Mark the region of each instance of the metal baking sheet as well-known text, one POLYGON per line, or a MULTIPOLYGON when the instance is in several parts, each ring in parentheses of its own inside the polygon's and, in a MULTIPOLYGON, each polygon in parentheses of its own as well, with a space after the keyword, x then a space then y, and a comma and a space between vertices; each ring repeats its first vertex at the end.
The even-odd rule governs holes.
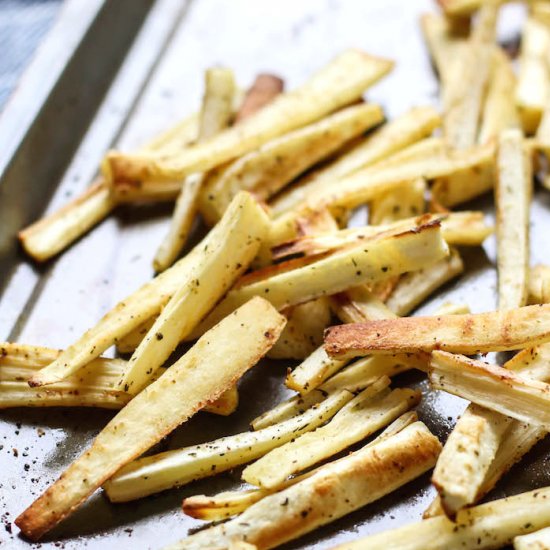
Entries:
MULTIPOLYGON (((390 118, 413 106, 437 102, 437 85, 418 28, 419 14, 434 9, 430 0, 352 2, 341 0, 281 0, 271 3, 248 0, 193 0, 189 2, 158 0, 147 19, 78 148, 55 189, 50 189, 32 209, 37 215, 51 195, 45 211, 52 211, 88 184, 104 151, 112 145, 128 149, 198 106, 204 68, 220 63, 234 68, 240 83, 247 85, 258 71, 273 71, 284 76, 291 88, 343 49, 352 46, 397 60, 395 71, 367 94, 370 100, 381 102, 390 118)), ((67 346, 120 299, 152 277, 151 258, 168 225, 170 206, 124 207, 54 261, 37 268, 19 253, 2 258, 7 276, 0 304, 0 338, 55 347, 67 346)), ((0 540, 9 548, 25 549, 33 546, 20 537, 11 521, 79 455, 114 413, 97 410, 13 410, 0 412, 0 540)), ((42 548, 55 548, 59 542, 66 548, 157 548, 183 537, 203 524, 181 514, 180 503, 185 496, 238 488, 238 470, 133 503, 111 506, 100 492, 40 543, 42 548)), ((428 474, 385 498, 289 544, 285 548, 330 548, 333 544, 418 520, 433 497, 428 474)), ((251 371, 242 382, 239 411, 228 419, 200 413, 158 445, 162 449, 170 449, 247 429, 248 421, 286 396, 282 381, 288 362, 264 362, 251 371)), ((448 285, 418 311, 429 314, 444 300, 466 303, 476 312, 495 309, 495 246, 492 238, 482 250, 465 250, 467 273, 458 281, 448 285)), ((425 392, 419 415, 437 435, 444 439, 467 403, 460 399, 429 391, 421 375, 410 374, 399 377, 399 383, 417 385, 425 392)), ((536 447, 501 483, 492 496, 501 496, 550 483, 546 460, 548 445, 544 443, 536 447)), ((538 190, 532 210, 532 263, 547 262, 550 202, 550 193, 538 190)), ((517 37, 518 12, 505 9, 501 35, 509 41, 517 37)), ((492 215, 490 197, 471 205, 492 215)), ((38 177, 26 183, 29 194, 41 183, 38 177)), ((48 131, 63 132, 71 130, 58 125, 48 131)), ((6 238, 6 223, 0 218, 0 230, 6 238)), ((109 45, 106 40, 103 55, 108 55, 109 45)))

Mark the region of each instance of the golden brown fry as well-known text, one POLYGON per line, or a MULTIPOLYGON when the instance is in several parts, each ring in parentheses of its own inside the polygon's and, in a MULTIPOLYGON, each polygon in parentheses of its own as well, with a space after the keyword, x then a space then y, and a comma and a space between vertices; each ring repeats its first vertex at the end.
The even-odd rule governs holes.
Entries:
POLYGON ((527 150, 520 130, 507 130, 499 135, 497 160, 498 174, 495 190, 496 204, 497 265, 498 271, 498 301, 499 309, 511 309, 523 306, 527 303, 529 268, 529 215, 532 190, 531 154, 527 150))
POLYGON ((462 356, 440 351, 433 351, 429 367, 429 379, 434 388, 452 393, 492 410, 530 424, 545 426, 550 426, 550 385, 545 383, 523 377, 507 369, 478 361, 462 356))
POLYGON ((102 484, 124 465, 143 453, 207 403, 215 400, 226 390, 235 385, 236 381, 264 355, 277 338, 286 320, 265 300, 257 297, 240 308, 237 312, 221 322, 195 344, 192 349, 188 352, 163 375, 126 405, 95 439, 90 449, 74 462, 51 487, 16 519, 16 524, 30 540, 37 540, 77 508, 102 484))
POLYGON ((456 353, 470 354, 521 349, 550 341, 550 305, 537 305, 519 308, 514 310, 465 315, 403 318, 337 326, 328 329, 325 338, 325 348, 330 356, 342 359, 373 353, 402 353, 431 352, 438 349, 456 353))
POLYGON ((439 442, 421 422, 416 422, 394 435, 380 442, 320 468, 312 475, 298 483, 275 494, 266 497, 253 505, 237 518, 195 534, 168 548, 194 550, 225 546, 232 540, 245 540, 262 548, 272 548, 343 516, 389 493, 405 483, 419 476, 433 465, 441 447, 439 442))
POLYGON ((130 155, 114 152, 108 155, 109 164, 106 168, 106 176, 113 181, 160 179, 177 179, 197 171, 205 171, 257 148, 271 139, 319 119, 325 115, 360 98, 365 89, 389 72, 393 65, 390 61, 370 56, 358 50, 347 50, 294 91, 284 93, 254 116, 227 130, 208 142, 189 147, 177 155, 166 157, 152 154, 130 155))

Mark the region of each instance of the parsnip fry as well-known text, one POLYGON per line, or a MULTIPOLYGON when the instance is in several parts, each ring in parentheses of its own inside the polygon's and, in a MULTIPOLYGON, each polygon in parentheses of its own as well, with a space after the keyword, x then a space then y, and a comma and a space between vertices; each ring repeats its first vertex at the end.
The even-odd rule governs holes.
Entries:
POLYGON ((241 192, 236 196, 221 221, 205 238, 199 245, 202 251, 202 256, 194 266, 181 278, 179 288, 170 299, 155 322, 130 359, 129 368, 121 379, 119 386, 130 393, 135 394, 142 390, 157 370, 168 358, 182 339, 188 336, 191 332, 252 262, 268 229, 268 220, 262 208, 249 193, 241 192))
POLYGON ((239 396, 237 386, 233 386, 221 394, 219 398, 206 406, 202 411, 223 416, 229 416, 237 409, 239 402, 239 396))
POLYGON ((239 158, 228 168, 209 190, 207 199, 209 215, 209 219, 219 218, 226 208, 233 196, 241 189, 249 191, 262 200, 268 200, 304 171, 332 153, 349 141, 383 121, 384 116, 381 107, 375 104, 359 104, 339 111, 307 126, 298 129, 269 141, 259 148, 239 158))
POLYGON ((529 272, 529 215, 532 192, 532 179, 530 155, 527 150, 520 130, 509 130, 502 133, 499 138, 498 155, 498 176, 495 189, 496 201, 496 224, 498 271, 498 293, 499 309, 511 309, 523 306, 527 303, 527 291, 529 272))
POLYGON ((442 548, 459 548, 494 549, 503 547, 511 543, 514 537, 535 531, 550 525, 550 488, 543 488, 498 500, 460 511, 454 523, 445 516, 436 517, 377 534, 337 546, 334 550, 358 550, 367 548, 371 550, 386 550, 390 548, 398 548, 402 550, 438 550, 442 548))
POLYGON ((217 474, 255 459, 298 436, 321 425, 328 420, 344 405, 352 399, 353 395, 348 390, 342 390, 297 417, 255 432, 247 432, 222 438, 214 441, 137 459, 118 471, 114 477, 105 483, 104 487, 110 500, 114 502, 124 502, 144 497, 171 488, 181 486, 192 481, 217 474))
POLYGON ((374 225, 379 225, 423 214, 425 210, 425 196, 427 187, 424 179, 420 178, 401 188, 399 194, 391 193, 387 193, 374 199, 369 206, 369 224, 374 225))
POLYGON ((531 268, 529 276, 528 289, 529 303, 533 304, 538 303, 550 303, 550 266, 540 264, 531 268))
POLYGON ((491 365, 462 356, 434 350, 429 368, 429 378, 433 387, 459 396, 492 410, 530 424, 550 427, 550 385, 536 380, 528 379, 504 368, 491 365))
POLYGON ((45 261, 60 252, 102 220, 112 211, 116 204, 111 192, 110 188, 102 178, 98 178, 94 184, 81 195, 51 215, 43 218, 19 232, 18 237, 25 251, 34 259, 38 261, 45 261))
POLYGON ((45 389, 34 389, 29 387, 27 380, 37 371, 56 359, 61 352, 53 349, 21 344, 0 343, 0 408, 18 407, 83 406, 120 409, 131 399, 131 395, 117 389, 117 381, 127 368, 127 362, 117 359, 98 358, 93 361, 79 372, 78 376, 70 377, 45 389))
POLYGON ((342 359, 373 353, 414 353, 420 351, 430 352, 439 349, 456 353, 472 354, 493 351, 506 351, 520 349, 550 341, 550 304, 549 305, 528 306, 505 312, 498 311, 478 314, 434 317, 401 318, 338 326, 329 328, 325 338, 325 348, 330 356, 342 359))
POLYGON ((441 503, 447 515, 453 517, 458 511, 466 506, 475 502, 479 488, 482 484, 486 473, 497 452, 503 435, 511 423, 513 419, 496 414, 492 411, 476 405, 470 405, 460 418, 444 446, 433 473, 432 482, 439 492, 441 503))
POLYGON ((407 315, 412 311, 434 292, 449 281, 462 274, 464 267, 462 260, 456 249, 451 249, 451 255, 435 263, 428 267, 407 274, 401 277, 393 291, 386 301, 386 306, 398 316, 403 316, 407 315))
POLYGON ((264 498, 249 508, 237 518, 195 534, 168 548, 192 550, 227 546, 231 540, 245 540, 262 548, 272 548, 343 516, 389 493, 405 483, 419 476, 433 465, 440 449, 440 443, 421 422, 416 422, 395 435, 321 468, 302 481, 277 493, 264 498))
POLYGON ((245 469, 241 477, 246 481, 262 488, 272 489, 280 485, 290 476, 297 473, 334 455, 369 436, 389 423, 420 401, 420 392, 408 389, 384 390, 374 393, 374 389, 382 384, 389 385, 390 381, 386 376, 370 386, 339 411, 329 423, 322 427, 303 435, 268 453, 245 469))
POLYGON ((283 91, 284 87, 284 81, 276 75, 265 73, 259 73, 256 77, 252 85, 247 92, 245 96, 242 104, 235 118, 235 124, 244 120, 264 107, 283 91))
POLYGON ((461 50, 459 63, 455 68, 456 72, 447 84, 453 88, 452 92, 445 95, 444 135, 449 144, 456 149, 467 149, 473 146, 477 141, 478 126, 483 100, 490 74, 492 61, 493 48, 495 40, 498 9, 497 3, 487 2, 482 5, 476 25, 465 47, 461 50))
POLYGON ((393 318, 397 315, 390 309, 369 290, 365 285, 362 285, 348 290, 344 293, 337 294, 330 297, 332 308, 337 317, 344 323, 350 323, 363 322, 372 320, 393 318))
MULTIPOLYGON (((315 474, 322 466, 314 470, 289 479, 273 490, 263 489, 254 489, 242 491, 229 491, 210 497, 202 495, 185 498, 182 505, 183 513, 197 519, 212 521, 222 520, 241 513, 252 505, 268 495, 294 485, 315 474)), ((418 421, 418 417, 415 411, 409 411, 398 418, 385 428, 381 434, 367 444, 364 448, 371 447, 398 433, 411 424, 418 421)))
POLYGON ((342 155, 328 165, 315 171, 301 180, 288 191, 276 198, 270 205, 274 214, 279 215, 294 208, 310 194, 315 194, 316 190, 324 187, 324 182, 337 180, 384 159, 397 152, 430 135, 441 123, 440 115, 431 107, 417 107, 391 121, 389 121, 348 152, 342 155))
POLYGON ((487 143, 498 136, 501 131, 513 128, 518 128, 520 124, 519 117, 515 103, 514 96, 516 85, 516 79, 510 60, 500 47, 494 46, 492 56, 492 69, 482 113, 478 141, 481 144, 487 143))
POLYGON ((157 380, 126 405, 95 439, 90 449, 74 462, 51 487, 16 519, 16 523, 25 535, 32 540, 38 539, 76 509, 100 486, 123 466, 144 452, 209 402, 213 401, 231 386, 264 355, 277 338, 285 323, 284 318, 265 300, 256 298, 243 306, 233 315, 225 319, 205 335, 185 355, 157 380))
POLYGON ((417 358, 403 355, 395 356, 373 356, 359 360, 344 368, 312 391, 303 395, 294 396, 262 414, 251 422, 252 427, 256 430, 272 425, 302 413, 310 407, 322 401, 326 396, 345 389, 354 392, 364 389, 376 379, 382 376, 393 376, 414 367, 420 367, 425 369, 425 361, 418 360, 417 358))
POLYGON ((291 92, 284 93, 254 116, 225 131, 206 143, 189 147, 179 154, 167 158, 161 155, 146 154, 142 155, 126 155, 115 152, 109 154, 108 178, 116 181, 152 179, 177 179, 197 171, 205 171, 257 148, 271 139, 321 118, 325 115, 360 98, 365 89, 389 72, 393 65, 390 61, 373 57, 357 50, 348 50, 339 56, 300 87, 291 92))
POLYGON ((446 215, 428 214, 419 217, 409 218, 384 225, 374 225, 340 230, 318 235, 300 237, 292 241, 279 245, 273 249, 273 256, 276 260, 290 255, 299 254, 313 255, 335 250, 385 234, 393 234, 413 228, 422 223, 426 223, 437 220, 441 220, 441 228, 443 237, 449 245, 464 246, 479 246, 493 232, 493 228, 485 223, 483 213, 477 211, 452 212, 446 215))
POLYGON ((543 111, 549 99, 550 87, 550 77, 547 62, 547 57, 550 46, 550 25, 533 16, 529 16, 523 26, 522 31, 518 81, 515 96, 524 131, 527 135, 535 133, 540 122, 543 111))
MULTIPOLYGON (((190 174, 183 182, 181 191, 176 202, 168 233, 162 242, 155 256, 153 264, 157 272, 163 271, 172 264, 183 249, 188 239, 197 212, 199 195, 201 191, 203 179, 203 173, 190 174)), ((197 143, 203 142, 214 136, 228 126, 233 115, 233 105, 236 87, 233 73, 230 69, 222 68, 210 68, 205 73, 205 89, 200 117, 197 143)))
POLYGON ((206 319, 196 331, 205 330, 253 296, 258 295, 268 298, 275 307, 280 309, 325 295, 333 294, 363 283, 369 283, 408 271, 413 271, 438 260, 447 255, 448 249, 442 238, 438 224, 428 224, 413 231, 370 242, 365 246, 361 244, 333 254, 295 269, 285 270, 283 264, 244 277, 236 288, 230 291, 226 297, 206 319))

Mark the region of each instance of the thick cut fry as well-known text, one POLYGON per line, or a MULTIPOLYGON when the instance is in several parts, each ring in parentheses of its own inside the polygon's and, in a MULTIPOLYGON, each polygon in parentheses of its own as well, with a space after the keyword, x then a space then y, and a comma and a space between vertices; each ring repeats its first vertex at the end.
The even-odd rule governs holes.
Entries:
MULTIPOLYGON (((315 474, 322 466, 314 470, 289 479, 273 490, 263 489, 255 489, 243 491, 229 491, 210 497, 203 495, 192 496, 183 500, 182 508, 184 513, 197 519, 213 521, 222 520, 241 513, 256 502, 273 493, 294 485, 315 474)), ((381 434, 367 444, 364 448, 371 447, 398 433, 411 424, 418 421, 418 417, 416 411, 409 411, 398 418, 385 428, 381 434)))
POLYGON ((531 156, 526 149, 521 130, 509 130, 502 133, 499 138, 497 167, 498 179, 495 187, 498 284, 498 297, 499 309, 511 309, 523 306, 527 303, 527 291, 529 271, 529 215, 532 192, 531 156))
POLYGON ((284 81, 278 76, 266 73, 262 73, 257 75, 252 85, 247 92, 240 108, 236 116, 235 121, 237 123, 251 116, 264 107, 283 91, 284 87, 284 81))
POLYGON ((328 420, 344 405, 352 399, 353 395, 346 389, 329 397, 324 401, 305 412, 301 415, 256 432, 247 432, 222 438, 211 442, 140 458, 130 463, 116 473, 114 477, 105 483, 104 487, 110 500, 114 502, 124 502, 144 497, 168 489, 181 486, 192 481, 217 474, 255 459, 298 436, 321 425, 328 420))
POLYGON ((22 344, 0 343, 0 408, 18 407, 83 406, 120 409, 131 399, 131 395, 117 389, 117 381, 127 368, 127 363, 121 360, 100 358, 93 361, 79 372, 78 376, 70 377, 45 389, 34 389, 29 387, 27 380, 38 370, 55 360, 61 352, 53 349, 22 344))
MULTIPOLYGON (((191 273, 204 263, 210 251, 219 249, 219 243, 212 242, 212 235, 219 234, 225 242, 226 236, 220 225, 218 231, 206 236, 204 241, 198 244, 187 256, 180 260, 172 267, 122 301, 103 317, 96 326, 89 330, 74 344, 70 346, 50 365, 35 375, 31 381, 31 385, 39 385, 56 382, 71 374, 97 357, 119 339, 149 320, 152 316, 157 315, 191 273), (209 245, 209 250, 204 250, 205 245, 209 245)), ((248 204, 246 217, 252 222, 250 215, 256 215, 256 219, 247 231, 261 239, 263 214, 252 199, 243 197, 244 203, 248 204)), ((228 225, 225 229, 227 230, 236 223, 233 215, 227 218, 228 225)), ((231 267, 237 271, 244 269, 232 263, 231 267)), ((200 285, 196 290, 200 290, 200 285)))
POLYGON ((550 46, 550 25, 530 15, 523 26, 521 42, 521 49, 518 80, 515 96, 524 131, 527 135, 535 133, 540 122, 544 109, 548 102, 550 90, 550 77, 547 62, 547 57, 550 46))
POLYGON ((190 550, 223 547, 233 540, 245 540, 263 549, 272 548, 343 516, 389 493, 405 483, 419 476, 433 465, 440 449, 440 443, 421 422, 416 422, 395 435, 321 468, 313 475, 282 491, 266 497, 253 505, 237 518, 195 534, 168 548, 190 550))
POLYGON ((518 128, 520 124, 519 117, 515 103, 514 96, 516 85, 516 79, 511 62, 501 48, 493 47, 492 66, 490 79, 482 113, 478 142, 484 144, 497 137, 501 131, 513 128, 518 128))
POLYGON ((319 121, 271 140, 258 149, 247 154, 235 161, 209 189, 203 211, 208 213, 207 218, 211 221, 217 219, 223 213, 233 196, 241 189, 248 190, 261 200, 267 200, 308 168, 334 152, 347 142, 383 121, 384 115, 380 106, 373 104, 359 104, 342 110, 319 121))
MULTIPOLYGON (((198 201, 203 181, 203 173, 190 174, 183 182, 181 191, 177 199, 168 233, 162 242, 155 256, 153 264, 156 271, 160 272, 171 266, 186 245, 197 211, 198 201)), ((233 72, 225 68, 210 68, 205 73, 205 88, 199 124, 198 143, 203 142, 214 136, 228 126, 233 114, 233 104, 236 89, 233 72)))
POLYGON ((374 199, 369 206, 369 224, 376 225, 391 223, 395 221, 424 214, 425 208, 425 195, 427 187, 424 179, 420 178, 411 182, 400 190, 399 194, 387 193, 374 199))
POLYGON ((396 316, 394 312, 387 307, 382 301, 375 297, 371 291, 364 285, 352 288, 345 293, 336 294, 330 297, 331 305, 336 316, 344 323, 350 323, 363 322, 372 320, 392 318, 396 316))
POLYGON ((359 360, 344 368, 308 394, 294 396, 262 414, 251 422, 252 427, 256 430, 272 425, 302 413, 310 407, 322 401, 326 396, 345 389, 354 392, 364 389, 375 380, 382 376, 393 376, 414 367, 426 368, 425 361, 419 360, 416 356, 399 355, 395 356, 373 356, 359 360))
POLYGON ((449 144, 456 149, 468 149, 476 143, 480 115, 484 97, 491 69, 493 49, 495 40, 498 6, 492 2, 488 2, 482 5, 477 23, 465 47, 461 50, 459 63, 456 73, 452 75, 448 84, 454 88, 451 93, 445 93, 444 135, 449 144))
POLYGON ((435 263, 428 267, 407 274, 400 278, 392 293, 386 301, 386 306, 398 316, 403 316, 407 315, 411 312, 434 292, 449 281, 462 274, 464 267, 462 260, 456 249, 451 249, 451 255, 435 263))
POLYGON ((535 266, 530 270, 528 286, 528 299, 530 304, 541 303, 550 303, 550 266, 540 264, 540 265, 535 266))
POLYGON ((211 231, 199 245, 203 252, 199 261, 181 278, 179 288, 170 299, 155 322, 130 359, 129 368, 121 379, 119 386, 130 393, 135 394, 142 390, 157 370, 167 359, 181 341, 189 335, 203 318, 248 267, 256 255, 261 242, 268 230, 268 219, 261 207, 249 193, 241 192, 234 199, 220 223, 211 231))
POLYGON ((498 311, 478 314, 434 317, 401 318, 338 326, 329 328, 325 337, 325 348, 330 356, 342 359, 373 353, 413 353, 421 351, 428 352, 439 349, 456 353, 470 354, 521 349, 550 341, 550 305, 528 306, 505 312, 498 311))
POLYGON ((388 385, 391 381, 386 377, 371 385, 349 403, 326 425, 301 436, 270 452, 243 470, 242 478, 246 481, 262 488, 272 489, 280 485, 290 476, 297 473, 334 455, 369 436, 391 422, 420 401, 420 393, 409 389, 383 390, 373 395, 373 388, 382 383, 388 385))
POLYGON ((290 308, 290 312, 284 312, 288 320, 280 338, 268 353, 268 358, 279 359, 291 359, 304 360, 323 344, 323 331, 330 325, 331 318, 330 309, 326 298, 322 297, 315 300, 290 308))
POLYGON ((503 435, 513 420, 496 414, 492 411, 476 405, 470 405, 460 418, 444 446, 433 473, 432 482, 439 492, 441 503, 447 515, 453 518, 458 511, 476 500, 478 489, 482 484, 486 473, 496 454, 503 435))
POLYGON ((324 188, 326 182, 337 180, 368 166, 372 165, 430 135, 441 123, 440 115, 431 107, 421 107, 412 109, 403 115, 385 124, 348 152, 343 154, 327 166, 317 170, 304 178, 288 191, 275 199, 270 205, 274 214, 279 215, 294 208, 310 194, 315 194, 316 190, 324 188))
POLYGON ((525 535, 518 536, 513 539, 514 550, 547 550, 550 546, 550 527, 547 527, 538 531, 525 535))
POLYGON ((18 237, 25 251, 34 259, 38 261, 45 261, 60 252, 102 220, 112 211, 116 203, 112 195, 110 188, 102 178, 98 178, 94 184, 81 195, 53 214, 38 221, 19 232, 18 237))
POLYGON ((275 274, 271 275, 273 268, 251 274, 242 279, 238 287, 230 291, 226 297, 198 328, 205 330, 253 296, 257 295, 267 297, 276 308, 280 309, 325 295, 333 294, 363 283, 371 283, 391 276, 418 269, 436 261, 447 255, 449 249, 442 239, 439 224, 428 224, 413 231, 370 242, 366 245, 361 244, 317 260, 299 268, 286 270, 282 263, 274 268, 275 274))
POLYGON ((390 71, 393 65, 390 61, 374 57, 357 50, 348 50, 339 56, 300 87, 293 91, 282 94, 269 105, 247 120, 225 131, 206 143, 189 147, 178 155, 166 158, 161 155, 129 155, 113 152, 108 156, 109 164, 107 171, 109 179, 116 181, 152 179, 178 179, 196 171, 205 171, 259 147, 271 139, 319 119, 328 113, 351 103, 359 98, 367 88, 390 71))
POLYGON ((392 548, 403 550, 439 550, 443 548, 455 549, 462 548, 474 548, 482 550, 489 550, 501 548, 511 543, 514 537, 535 531, 550 525, 550 488, 543 488, 498 500, 460 511, 454 523, 444 516, 436 517, 377 534, 337 546, 334 550, 358 550, 367 548, 371 550, 385 550, 392 548))
POLYGON ((479 246, 492 233, 493 229, 485 223, 483 213, 476 211, 467 211, 463 212, 455 212, 444 215, 434 214, 426 214, 419 217, 409 218, 385 225, 372 225, 347 229, 311 236, 304 236, 278 246, 273 249, 274 260, 297 254, 314 255, 343 248, 385 234, 393 234, 414 228, 424 223, 440 220, 443 237, 449 245, 464 246, 479 246))
POLYGON ((550 427, 550 385, 539 381, 526 378, 506 369, 470 359, 464 356, 456 355, 441 351, 434 351, 429 367, 429 378, 433 387, 459 396, 492 410, 530 424, 550 427))
POLYGON ((177 362, 169 370, 126 405, 95 439, 90 449, 74 462, 51 487, 16 519, 16 523, 25 535, 32 540, 38 539, 82 504, 91 494, 124 465, 143 453, 207 403, 213 401, 229 388, 264 355, 278 337, 285 323, 284 318, 265 300, 258 298, 252 300, 207 333, 177 362))

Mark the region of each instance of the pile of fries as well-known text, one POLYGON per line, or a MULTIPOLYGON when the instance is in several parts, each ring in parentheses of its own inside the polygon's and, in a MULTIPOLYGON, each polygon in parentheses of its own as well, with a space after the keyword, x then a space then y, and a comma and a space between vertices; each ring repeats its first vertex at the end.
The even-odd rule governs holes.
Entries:
POLYGON ((174 201, 171 226, 152 263, 159 275, 119 303, 67 349, 60 351, 12 342, 0 345, 0 407, 91 406, 119 410, 90 446, 15 522, 28 539, 38 540, 101 488, 113 503, 132 501, 238 467, 249 489, 185 498, 182 513, 202 520, 219 521, 169 547, 191 549, 273 548, 371 503, 430 470, 438 495, 420 522, 342 545, 338 548, 497 548, 512 543, 516 549, 550 548, 550 487, 478 505, 509 469, 550 431, 550 266, 529 266, 529 220, 535 172, 550 190, 547 162, 550 151, 550 3, 531 1, 523 28, 517 77, 507 53, 495 40, 501 1, 441 0, 442 13, 423 16, 420 25, 440 80, 442 114, 430 106, 416 107, 392 120, 385 120, 382 107, 363 100, 364 91, 391 72, 394 63, 356 50, 347 50, 293 91, 285 91, 282 79, 263 73, 244 94, 228 68, 207 69, 202 109, 133 153, 111 151, 104 157, 99 176, 88 191, 58 212, 21 231, 20 241, 29 255, 40 262, 57 255, 122 203, 174 201), (264 357, 297 361, 284 382, 296 394, 251 421, 252 431, 157 454, 146 454, 156 443, 199 411, 228 416, 239 407, 238 380, 264 357), (461 249, 480 246, 495 231, 497 243, 498 311, 471 314, 466 305, 447 303, 431 317, 408 316, 428 297, 464 271, 461 249), (471 401, 443 446, 413 410, 423 395, 392 378, 411 368, 425 372, 431 387, 471 401), (481 211, 459 210, 469 200, 494 192, 497 227, 488 226, 481 211), (520 351, 502 366, 478 360, 477 353, 520 351), (198 218, 211 228, 192 250, 185 250, 198 218), (101 357, 113 345, 129 360, 101 357), (188 350, 167 366, 181 342, 188 342, 188 350))

